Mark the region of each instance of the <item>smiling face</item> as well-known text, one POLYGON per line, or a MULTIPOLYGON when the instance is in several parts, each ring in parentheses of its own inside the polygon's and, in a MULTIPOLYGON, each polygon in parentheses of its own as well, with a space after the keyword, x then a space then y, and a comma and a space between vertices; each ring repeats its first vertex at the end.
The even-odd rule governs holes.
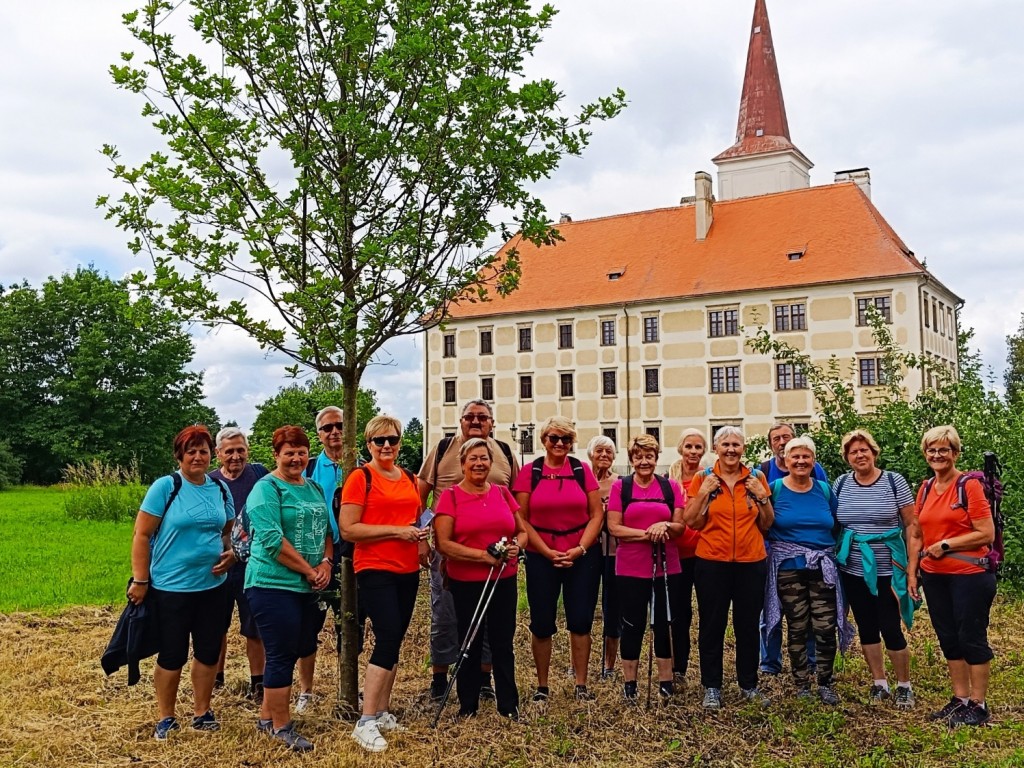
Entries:
POLYGON ((815 462, 815 454, 806 447, 800 446, 791 449, 786 457, 786 466, 789 472, 793 477, 800 478, 808 478, 813 471, 815 462))
POLYGON ((474 437, 486 439, 490 435, 493 423, 489 412, 487 408, 478 404, 473 404, 468 407, 461 418, 461 428, 464 439, 467 440, 474 437))
POLYGON ((928 464, 935 474, 938 475, 948 472, 955 468, 955 464, 959 453, 951 446, 948 440, 942 439, 928 444, 924 452, 928 464))
POLYGON ((634 471, 637 477, 646 481, 652 477, 657 467, 658 455, 657 451, 650 449, 644 449, 636 448, 631 453, 631 460, 634 471))
POLYGON ((301 482, 303 474, 309 459, 309 451, 308 447, 285 442, 274 454, 276 465, 283 478, 288 482, 297 483, 301 482))
POLYGON ((183 475, 195 481, 206 473, 210 466, 212 455, 209 445, 205 442, 195 442, 186 446, 182 455, 178 462, 183 475))
POLYGON ((720 464, 728 471, 734 471, 740 466, 745 448, 745 441, 738 436, 730 434, 722 437, 716 444, 716 449, 720 464))
POLYGON ((563 459, 572 451, 573 440, 572 436, 556 428, 552 428, 544 437, 543 441, 547 451, 548 456, 557 459, 563 459))
POLYGON ((249 450, 244 437, 238 436, 222 440, 216 452, 217 457, 224 475, 232 479, 238 477, 243 471, 248 460, 249 450))
POLYGON ((689 469, 694 470, 698 468, 701 460, 706 452, 706 447, 704 441, 701 437, 694 435, 690 435, 684 439, 680 453, 685 466, 689 469))
POLYGON ((611 446, 603 445, 598 445, 593 451, 590 458, 592 467, 595 471, 609 471, 614 462, 615 452, 611 446))
POLYGON ((876 456, 868 443, 862 440, 852 440, 847 448, 846 459, 851 468, 857 472, 865 475, 872 471, 875 466, 876 456))
POLYGON ((781 461, 783 461, 785 445, 796 436, 788 426, 783 426, 772 431, 769 436, 770 446, 776 458, 781 461))
POLYGON ((469 482, 475 485, 482 486, 486 481, 490 473, 492 462, 489 452, 485 446, 480 446, 468 451, 462 463, 462 468, 464 476, 469 482))
POLYGON ((329 456, 336 456, 340 454, 343 444, 342 422, 343 416, 341 412, 332 410, 323 414, 317 427, 317 435, 329 456))
POLYGON ((385 468, 390 468, 397 458, 400 449, 401 437, 389 428, 382 432, 370 436, 367 441, 367 446, 373 460, 385 468))

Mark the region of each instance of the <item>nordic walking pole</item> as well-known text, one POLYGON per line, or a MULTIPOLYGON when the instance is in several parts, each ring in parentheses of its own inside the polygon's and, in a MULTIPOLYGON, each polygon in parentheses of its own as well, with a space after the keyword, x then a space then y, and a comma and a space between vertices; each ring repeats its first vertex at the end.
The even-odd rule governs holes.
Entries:
POLYGON ((648 675, 647 698, 646 706, 649 710, 651 706, 651 694, 653 675, 653 661, 655 606, 655 589, 658 563, 656 546, 652 544, 652 573, 651 588, 650 611, 650 621, 651 633, 648 651, 648 675))
POLYGON ((674 665, 674 646, 672 633, 673 621, 671 610, 667 568, 667 560, 666 545, 664 541, 659 544, 665 592, 665 603, 668 637, 669 641, 670 657, 674 665))

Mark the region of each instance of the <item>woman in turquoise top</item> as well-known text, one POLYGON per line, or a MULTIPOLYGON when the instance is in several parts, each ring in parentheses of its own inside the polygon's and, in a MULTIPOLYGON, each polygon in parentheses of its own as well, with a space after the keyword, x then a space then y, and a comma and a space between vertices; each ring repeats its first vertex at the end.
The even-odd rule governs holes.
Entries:
POLYGON ((322 607, 314 590, 323 590, 331 579, 333 544, 328 511, 321 488, 303 475, 309 460, 309 441, 304 431, 297 426, 285 426, 275 430, 272 440, 276 469, 256 484, 249 496, 246 508, 250 530, 251 552, 246 572, 245 591, 265 648, 264 697, 257 728, 295 751, 310 751, 314 745, 295 731, 288 711, 295 664, 299 659, 315 653, 318 635, 324 623, 326 606, 322 607))

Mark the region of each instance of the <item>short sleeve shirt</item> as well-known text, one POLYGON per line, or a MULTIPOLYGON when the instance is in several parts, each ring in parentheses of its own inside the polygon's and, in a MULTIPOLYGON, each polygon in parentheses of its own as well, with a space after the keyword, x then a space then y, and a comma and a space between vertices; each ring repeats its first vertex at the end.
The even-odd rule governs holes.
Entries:
POLYGON ((150 543, 151 554, 150 579, 153 588, 169 592, 198 592, 215 588, 225 581, 226 576, 213 574, 212 570, 224 550, 222 535, 226 525, 234 519, 234 507, 230 492, 227 493, 227 504, 216 481, 205 475, 203 485, 196 485, 181 476, 181 489, 164 515, 164 511, 173 488, 173 477, 169 475, 157 479, 149 488, 139 509, 162 520, 150 543))
MULTIPOLYGON (((843 476, 842 483, 838 478, 833 485, 833 491, 837 491, 838 504, 837 517, 842 526, 856 533, 869 535, 882 534, 902 525, 900 509, 914 502, 913 493, 906 479, 898 473, 882 471, 877 480, 869 485, 861 485, 852 473, 843 476)), ((892 574, 892 560, 889 548, 882 542, 868 542, 875 555, 878 576, 888 576, 892 574)), ((863 559, 859 546, 852 546, 846 564, 840 566, 842 571, 860 576, 864 576, 863 559)))
POLYGON ((583 464, 586 491, 578 484, 570 463, 567 459, 558 469, 543 464, 542 477, 536 489, 531 491, 532 475, 532 464, 522 468, 513 485, 513 493, 529 493, 528 520, 545 544, 555 550, 564 552, 579 545, 584 530, 589 521, 589 508, 588 493, 599 490, 599 484, 590 467, 583 464))
MULTIPOLYGON (((403 469, 397 479, 390 479, 382 475, 371 465, 365 465, 352 473, 342 489, 342 504, 355 504, 362 507, 360 519, 362 523, 370 525, 401 526, 412 526, 416 524, 420 508, 419 492, 414 480, 403 469), (366 471, 371 474, 369 494, 366 487, 366 471)), ((356 542, 354 548, 354 569, 357 573, 366 570, 379 570, 402 574, 416 572, 420 568, 417 542, 410 542, 390 539, 370 542, 356 542)))
MULTIPOLYGON (((447 449, 438 462, 437 453, 440 443, 434 445, 422 464, 418 477, 432 488, 436 498, 445 490, 462 481, 463 475, 459 454, 462 445, 465 441, 464 436, 460 433, 453 437, 447 449)), ((510 486, 519 469, 513 457, 513 465, 510 466, 504 452, 493 437, 489 437, 488 442, 492 456, 492 465, 488 480, 491 484, 510 486)))
MULTIPOLYGON (((625 527, 643 530, 658 522, 670 522, 675 509, 685 507, 684 494, 676 481, 670 480, 673 496, 673 508, 665 503, 662 487, 655 478, 646 489, 634 482, 631 503, 622 511, 622 481, 620 477, 612 486, 608 507, 609 511, 623 512, 623 520, 625 527)), ((638 542, 620 541, 616 556, 616 575, 640 578, 651 578, 654 573, 654 548, 650 542, 638 542)), ((670 542, 664 547, 668 574, 677 574, 681 572, 678 548, 670 542)), ((657 576, 665 573, 662 564, 658 563, 657 576)))
MULTIPOLYGON (((967 481, 965 488, 967 499, 967 511, 958 506, 958 494, 955 481, 941 494, 936 493, 934 486, 924 499, 924 484, 918 492, 917 511, 925 549, 943 540, 970 533, 974 530, 972 521, 991 517, 991 508, 980 481, 972 479, 967 481)), ((982 573, 984 569, 955 558, 945 557, 939 558, 923 557, 920 562, 921 569, 929 573, 950 574, 971 574, 982 573)), ((959 550, 957 554, 977 558, 984 557, 989 551, 987 545, 973 550, 959 550)))
MULTIPOLYGON (((468 493, 458 486, 453 486, 439 496, 436 506, 436 513, 440 516, 453 517, 453 540, 468 547, 484 550, 504 537, 511 541, 515 534, 515 513, 520 508, 506 487, 492 484, 487 493, 482 495, 468 493)), ((451 578, 461 581, 485 581, 490 573, 490 566, 480 563, 468 562, 447 558, 447 572, 451 578)), ((509 561, 502 573, 502 578, 513 577, 517 574, 517 562, 509 561)))
POLYGON ((333 511, 333 502, 336 488, 341 484, 343 474, 341 466, 329 458, 325 452, 322 452, 315 457, 310 459, 313 467, 310 477, 323 491, 324 500, 330 513, 328 517, 334 543, 338 544, 340 540, 340 532, 333 511))

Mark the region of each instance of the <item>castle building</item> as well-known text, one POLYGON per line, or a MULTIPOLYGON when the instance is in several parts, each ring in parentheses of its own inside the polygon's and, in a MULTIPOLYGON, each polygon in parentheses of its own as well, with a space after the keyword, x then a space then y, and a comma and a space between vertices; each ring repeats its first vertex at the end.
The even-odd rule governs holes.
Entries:
MULTIPOLYGON (((867 317, 871 305, 881 313, 900 347, 956 370, 958 309, 964 302, 928 272, 872 203, 868 168, 841 171, 829 185, 810 186, 811 161, 792 143, 765 1, 756 0, 734 144, 716 157, 718 197, 712 194, 712 176, 696 172, 694 195, 670 207, 575 222, 564 216, 557 228, 563 240, 545 247, 519 246, 522 275, 518 291, 486 302, 453 304, 444 322, 427 330, 425 347, 425 438, 431 442, 458 429, 461 403, 477 397, 494 404, 497 438, 517 441, 526 460, 544 452, 534 439, 534 427, 556 413, 576 422, 579 457, 592 436, 605 433, 620 446, 640 432, 653 433, 665 447, 664 460, 674 460, 674 446, 682 429, 696 426, 710 437, 718 426, 737 425, 749 435, 763 433, 779 418, 804 426, 814 421, 814 399, 802 370, 751 350, 744 341, 760 325, 822 364, 835 355, 857 387, 860 407, 867 409, 880 381, 878 356, 867 317)), ((928 372, 906 371, 903 384, 909 398, 931 383, 928 372)))

